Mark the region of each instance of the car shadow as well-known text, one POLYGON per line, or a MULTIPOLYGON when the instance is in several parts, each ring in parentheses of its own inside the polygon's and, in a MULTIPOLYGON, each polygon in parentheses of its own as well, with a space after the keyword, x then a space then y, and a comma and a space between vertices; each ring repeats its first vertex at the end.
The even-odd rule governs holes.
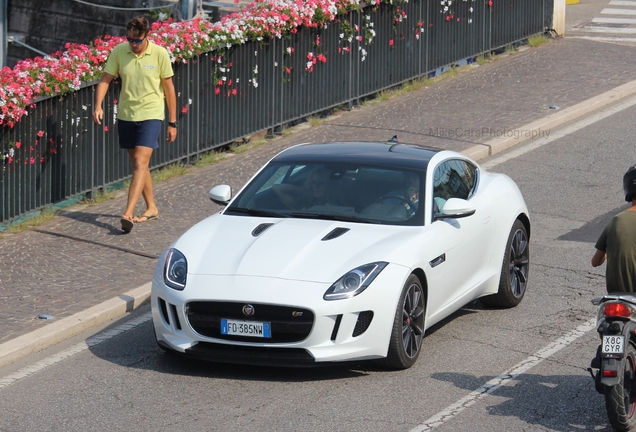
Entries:
MULTIPOLYGON (((396 373, 396 371, 385 367, 376 361, 345 362, 329 365, 316 365, 309 367, 295 367, 261 366, 220 363, 193 358, 163 350, 156 344, 152 322, 148 321, 133 329, 96 345, 89 344, 90 351, 99 358, 124 367, 151 370, 163 374, 201 377, 221 379, 259 381, 292 382, 321 381, 360 377, 375 373, 396 373)), ((472 314, 483 308, 478 301, 473 301, 426 331, 425 338, 452 320, 465 315, 472 314)), ((112 330, 123 322, 119 321, 104 329, 102 333, 112 330)))
MULTIPOLYGON (((596 392, 592 378, 588 375, 546 375, 524 374, 514 378, 506 384, 494 390, 491 397, 482 400, 488 415, 511 418, 516 417, 525 425, 536 426, 538 430, 573 431, 613 431, 606 416, 604 396, 596 392)), ((495 377, 489 376, 478 377, 461 373, 434 373, 431 377, 436 380, 448 382, 469 392, 475 391, 495 377)))

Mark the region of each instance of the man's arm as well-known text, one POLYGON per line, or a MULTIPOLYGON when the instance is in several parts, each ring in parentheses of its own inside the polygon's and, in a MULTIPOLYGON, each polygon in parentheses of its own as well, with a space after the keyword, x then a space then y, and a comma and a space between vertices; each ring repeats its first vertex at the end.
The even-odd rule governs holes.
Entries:
POLYGON ((597 267, 601 265, 605 262, 606 258, 606 253, 603 251, 597 249, 595 253, 592 258, 591 263, 593 267, 597 267))
POLYGON ((102 77, 96 88, 95 105, 93 114, 93 118, 94 122, 101 125, 101 122, 103 118, 103 109, 102 105, 110 83, 114 78, 116 76, 104 72, 102 77))
MULTIPOLYGON (((172 77, 167 78, 163 78, 162 83, 163 87, 169 114, 169 122, 177 122, 176 103, 176 93, 173 82, 172 77)), ((167 141, 170 143, 176 140, 177 132, 177 128, 169 127, 167 129, 167 141)))

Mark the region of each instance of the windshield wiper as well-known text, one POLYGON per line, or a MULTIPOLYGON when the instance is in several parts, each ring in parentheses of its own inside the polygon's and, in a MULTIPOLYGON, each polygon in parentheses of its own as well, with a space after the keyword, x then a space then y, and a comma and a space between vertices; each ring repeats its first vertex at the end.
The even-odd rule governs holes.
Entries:
POLYGON ((341 215, 318 213, 292 213, 288 216, 295 218, 319 219, 324 220, 342 221, 349 222, 372 223, 376 223, 368 219, 356 216, 348 215, 341 215))
POLYGON ((290 215, 286 214, 273 211, 252 209, 236 207, 231 207, 226 210, 225 214, 229 214, 233 213, 244 214, 252 216, 274 217, 279 218, 286 218, 290 215))

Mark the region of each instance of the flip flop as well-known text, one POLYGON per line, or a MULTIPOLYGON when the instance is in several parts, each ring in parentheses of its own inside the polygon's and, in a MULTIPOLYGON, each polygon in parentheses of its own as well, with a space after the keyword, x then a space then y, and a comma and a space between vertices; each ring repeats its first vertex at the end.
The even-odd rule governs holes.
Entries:
POLYGON ((156 220, 158 219, 158 215, 142 215, 135 217, 136 223, 143 223, 152 220, 156 220))
POLYGON ((134 224, 133 220, 123 217, 120 220, 122 228, 122 231, 124 231, 124 233, 128 233, 133 229, 134 225, 134 224))

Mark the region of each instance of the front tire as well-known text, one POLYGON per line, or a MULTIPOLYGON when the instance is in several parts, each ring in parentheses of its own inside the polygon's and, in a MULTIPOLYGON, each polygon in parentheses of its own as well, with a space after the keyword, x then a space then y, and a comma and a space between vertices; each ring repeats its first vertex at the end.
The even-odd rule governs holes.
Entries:
POLYGON ((635 387, 636 371, 636 350, 633 345, 629 342, 621 367, 618 372, 618 385, 605 388, 605 398, 608 417, 613 428, 619 431, 630 431, 636 423, 636 391, 635 387))
POLYGON ((502 265, 499 287, 497 294, 484 297, 480 299, 484 305, 503 308, 511 308, 516 306, 520 303, 524 296, 526 289, 529 267, 529 240, 526 228, 520 220, 516 220, 509 235, 502 265))
POLYGON ((392 331, 387 357, 382 361, 383 365, 389 368, 399 370, 410 368, 416 361, 421 350, 421 345, 424 333, 425 305, 424 292, 420 280, 414 275, 410 275, 403 288, 396 311, 392 331))

